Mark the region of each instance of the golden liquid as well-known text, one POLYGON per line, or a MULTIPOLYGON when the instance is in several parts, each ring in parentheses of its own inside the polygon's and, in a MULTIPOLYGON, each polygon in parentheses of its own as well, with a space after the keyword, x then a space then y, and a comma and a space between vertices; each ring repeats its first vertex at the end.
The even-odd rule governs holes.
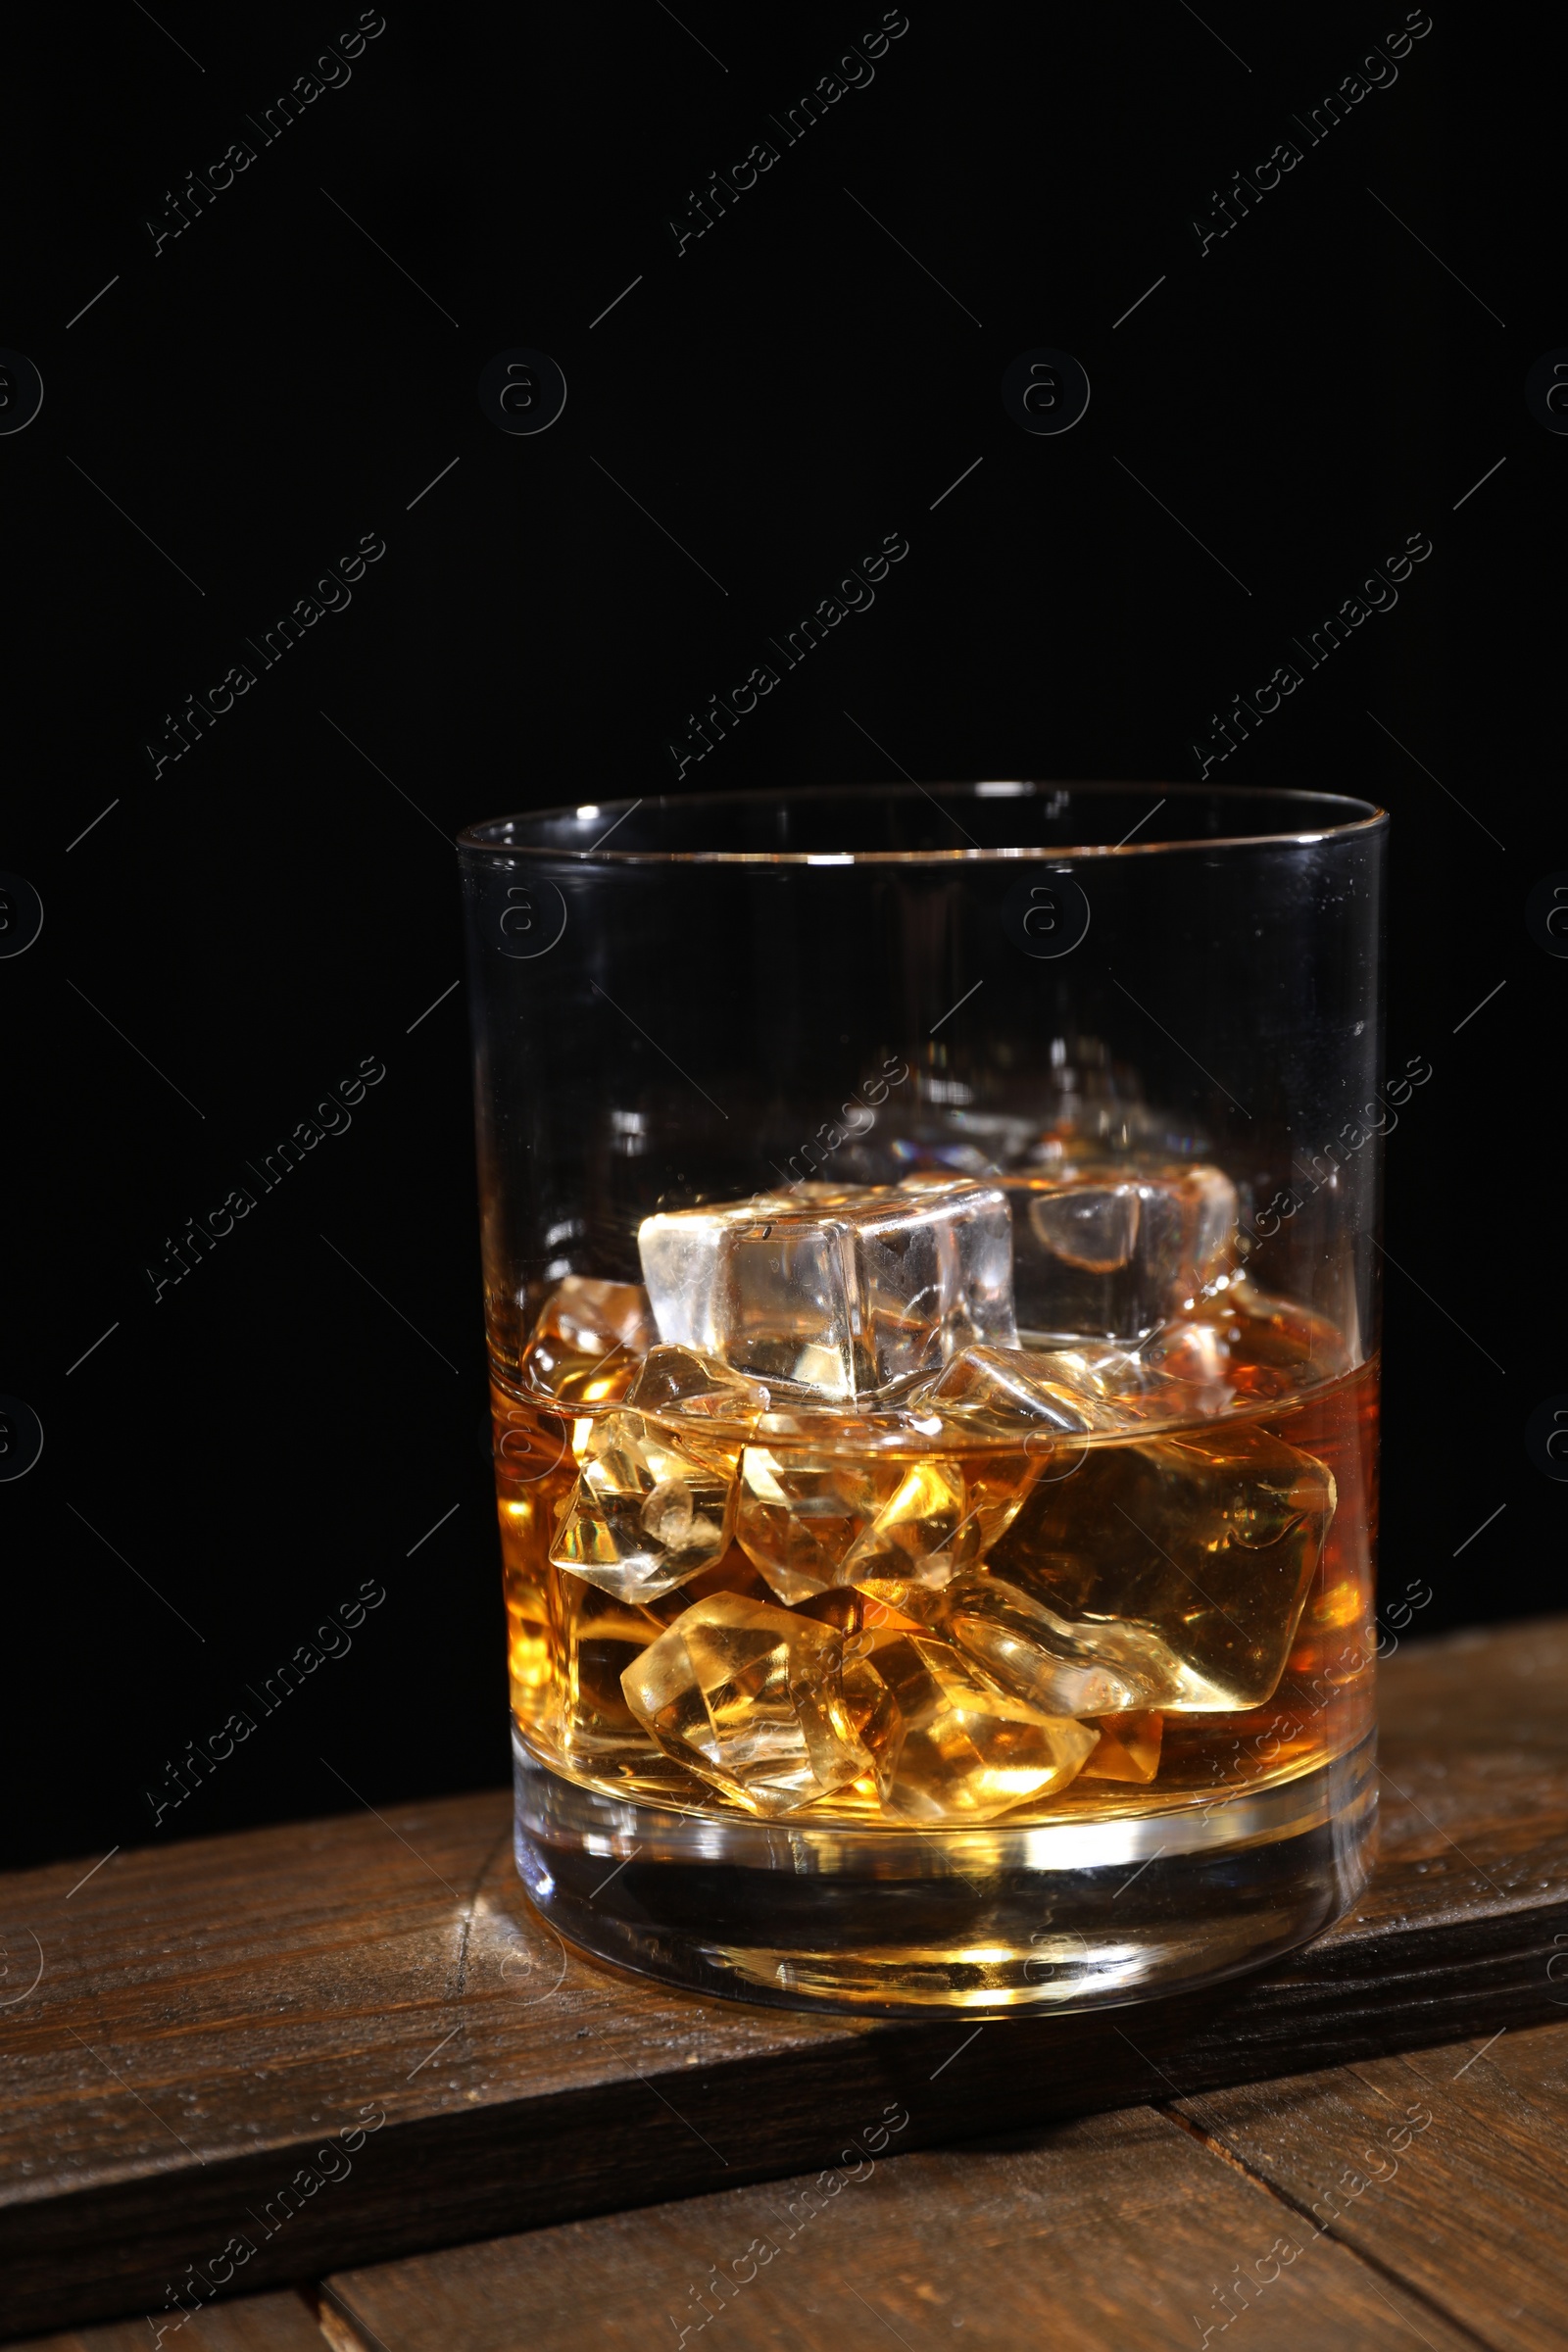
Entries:
MULTIPOLYGON (((1026 1800, 993 1818, 1006 1828, 1204 1810, 1245 1792, 1298 1777, 1352 1748, 1372 1726, 1378 1372, 1376 1361, 1244 1412, 1082 1440, 1094 1462, 1095 1492, 1115 1501, 1119 1473, 1138 1474, 1132 1450, 1171 1437, 1229 1441, 1250 1432, 1279 1441, 1332 1475, 1337 1499, 1281 1679, 1266 1702, 1228 1712, 1164 1712, 1156 1774, 1148 1783, 1092 1777, 1087 1769, 1046 1801, 1026 1800)), ((719 1591, 756 1590, 755 1570, 735 1545, 716 1566, 643 1606, 623 1600, 550 1562, 550 1551, 571 1503, 581 1455, 598 1419, 614 1401, 586 1396, 562 1411, 497 1383, 493 1390, 499 1515, 503 1545, 512 1707, 520 1738, 541 1762, 560 1775, 609 1796, 733 1818, 752 1818, 747 1808, 666 1755, 644 1731, 622 1694, 621 1675, 693 1601, 719 1591)), ((782 1817, 787 1824, 910 1827, 887 1814, 869 1776, 782 1817)), ((844 1587, 801 1605, 801 1612, 853 1633, 888 1623, 884 1603, 844 1587)), ((769 1453, 820 1457, 821 1445, 770 1436, 769 1453)), ((1164 1535, 1164 1546, 1207 1540, 1202 1525, 1164 1535)), ((967 1448, 966 1463, 1004 1459, 1004 1448, 967 1448)), ((893 1457, 917 1465, 922 1455, 911 1446, 893 1457)), ((945 1435, 939 1451, 952 1461, 955 1447, 945 1435)), ((1106 1513, 1106 1545, 1119 1531, 1106 1513)), ((956 1814, 947 1827, 973 1826, 956 1814)))

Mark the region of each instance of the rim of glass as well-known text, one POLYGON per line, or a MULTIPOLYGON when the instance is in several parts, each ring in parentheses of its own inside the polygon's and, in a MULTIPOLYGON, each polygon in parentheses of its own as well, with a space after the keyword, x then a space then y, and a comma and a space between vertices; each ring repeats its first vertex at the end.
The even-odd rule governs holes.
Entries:
POLYGON ((1377 802, 1304 788, 1109 780, 997 778, 949 782, 838 784, 766 790, 647 795, 633 799, 557 806, 466 825, 455 838, 460 855, 536 858, 623 866, 713 864, 828 866, 947 862, 979 863, 1155 856, 1246 847, 1308 846, 1388 828, 1389 814, 1377 802), (825 803, 860 795, 906 801, 922 796, 945 814, 937 794, 961 800, 1031 799, 1065 791, 1087 797, 1148 793, 1173 798, 1265 802, 1301 810, 1298 823, 1274 830, 1105 844, 810 851, 775 848, 749 850, 627 849, 599 847, 636 808, 690 809, 825 803), (579 850, 565 844, 501 838, 509 827, 541 825, 560 819, 606 824, 597 841, 579 850), (1316 822, 1306 811, 1322 811, 1316 822), (592 820, 580 813, 591 806, 592 820))

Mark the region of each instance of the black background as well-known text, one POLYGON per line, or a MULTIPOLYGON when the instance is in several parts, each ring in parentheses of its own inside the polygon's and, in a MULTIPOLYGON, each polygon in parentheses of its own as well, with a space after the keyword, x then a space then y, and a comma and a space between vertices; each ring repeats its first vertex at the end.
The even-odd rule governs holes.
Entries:
MULTIPOLYGON (((10 1110, 1 1385, 42 1417, 43 1457, 0 1495, 7 1629, 8 1859, 24 1860, 458 1788, 505 1775, 503 1630, 486 1453, 471 1128, 453 831, 505 809, 669 790, 671 737, 891 531, 911 547, 884 587, 685 787, 993 774, 1193 779, 1193 740, 1416 531, 1435 546, 1400 593, 1213 775, 1367 793, 1394 812, 1389 1064, 1434 1063, 1389 1151, 1384 1590, 1434 1589, 1415 1631, 1557 1605, 1562 1494, 1525 1457, 1524 1420, 1552 1389, 1563 1282, 1538 1149, 1553 1077, 1503 1078, 1505 1036, 1552 1037, 1566 972, 1525 936, 1525 895, 1565 854, 1543 746, 1558 621, 1545 564, 1568 449, 1526 413, 1526 369, 1568 337, 1560 280, 1531 250, 1558 204, 1547 105, 1563 57, 1474 10, 1447 13, 1318 146, 1292 125, 1405 11, 958 10, 918 1, 874 73, 792 146, 770 125, 882 13, 607 6, 554 13, 389 7, 351 74, 268 145, 250 124, 359 12, 207 12, 165 1, 35 22, 2 99, 12 247, 0 337, 43 372, 42 412, 0 450, 8 587, 7 867, 42 894, 43 933, 1 972, 10 1110), (367 1578, 387 1594, 338 1657, 156 1830, 146 1790, 367 1578), (157 1303, 146 1268, 366 1056, 386 1068, 338 1135, 157 1303), (1063 437, 1026 436, 1002 409, 1003 369, 1037 345, 1074 353, 1093 384, 1088 415, 1063 437), (514 345, 550 352, 570 391, 547 434, 505 436, 479 410, 480 369, 514 345), (368 532, 387 552, 273 669, 245 649, 368 532), (1201 256, 1189 221, 1285 136, 1306 151, 1279 187, 1201 256), (779 162, 678 257, 667 220, 763 137, 779 162), (184 757, 153 772, 170 714, 245 660, 258 682, 184 757), (242 137, 257 160, 154 255, 172 192, 242 137)), ((724 986, 718 943, 690 943, 693 989, 724 986)))

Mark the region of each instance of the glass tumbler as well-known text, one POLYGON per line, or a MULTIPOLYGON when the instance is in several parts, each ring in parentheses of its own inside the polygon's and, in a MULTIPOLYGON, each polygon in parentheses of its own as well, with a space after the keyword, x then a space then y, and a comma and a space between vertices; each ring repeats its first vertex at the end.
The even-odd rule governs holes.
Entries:
POLYGON ((474 825, 459 841, 470 957, 485 1291, 514 1742, 517 1868, 538 1911, 579 1948, 678 1984, 754 2002, 872 2014, 1090 2007, 1199 1985, 1284 1951, 1332 1922, 1364 1886, 1375 1828, 1373 1678, 1381 1138, 1423 1074, 1382 1070, 1381 883, 1387 817, 1370 805, 1322 793, 1001 781, 672 797, 550 810, 474 825))

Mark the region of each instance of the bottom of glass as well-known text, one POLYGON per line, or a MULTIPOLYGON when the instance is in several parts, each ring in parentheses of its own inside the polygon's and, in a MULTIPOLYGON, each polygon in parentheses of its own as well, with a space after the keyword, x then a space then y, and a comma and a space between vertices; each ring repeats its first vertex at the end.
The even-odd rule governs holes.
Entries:
POLYGON ((738 1820, 612 1799, 548 1771, 514 1736, 517 1868, 530 1900, 558 1934, 593 1955, 684 1987, 756 2004, 891 2018, 923 2008, 967 2010, 978 2016, 1109 2006, 1199 1987, 1279 1955, 1322 1931, 1348 1908, 1366 1885, 1376 1838, 1375 1737, 1295 1780, 1176 1813, 1041 1827, 888 1831, 738 1820))

